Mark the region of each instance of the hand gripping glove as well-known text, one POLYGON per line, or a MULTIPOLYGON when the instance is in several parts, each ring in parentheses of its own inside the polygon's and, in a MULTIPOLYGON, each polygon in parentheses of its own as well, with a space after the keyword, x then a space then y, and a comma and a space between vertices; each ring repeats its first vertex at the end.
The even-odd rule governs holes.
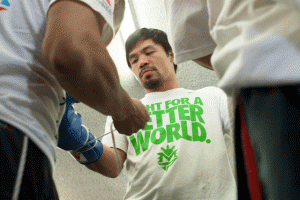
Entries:
POLYGON ((59 127, 59 132, 58 147, 71 153, 79 163, 86 165, 94 162, 98 160, 101 156, 103 151, 103 147, 101 141, 97 140, 89 144, 88 143, 95 139, 91 132, 82 123, 81 115, 74 110, 73 104, 79 102, 67 94, 66 107, 65 113, 59 127))

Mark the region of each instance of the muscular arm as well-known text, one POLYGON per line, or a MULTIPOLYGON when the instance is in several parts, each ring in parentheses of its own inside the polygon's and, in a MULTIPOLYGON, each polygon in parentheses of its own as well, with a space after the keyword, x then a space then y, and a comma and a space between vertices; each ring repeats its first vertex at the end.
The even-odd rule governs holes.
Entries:
POLYGON ((105 22, 102 16, 94 11, 87 5, 78 1, 62 0, 53 4, 49 10, 48 15, 46 32, 43 44, 43 54, 50 63, 50 68, 63 88, 76 99, 86 104, 100 112, 106 115, 110 115, 119 120, 126 119, 133 107, 133 103, 130 97, 121 86, 116 67, 109 54, 103 41, 101 36, 103 26, 105 22))
POLYGON ((205 68, 212 70, 214 70, 212 67, 211 62, 211 58, 212 54, 209 54, 209 55, 199 58, 193 61, 205 68))
MULTIPOLYGON (((117 171, 117 160, 114 149, 103 144, 103 153, 99 160, 86 166, 89 169, 102 174, 103 175, 111 178, 115 178, 119 175, 117 171)), ((121 166, 123 169, 123 165, 126 159, 127 154, 122 150, 118 149, 117 150, 121 162, 121 166)))

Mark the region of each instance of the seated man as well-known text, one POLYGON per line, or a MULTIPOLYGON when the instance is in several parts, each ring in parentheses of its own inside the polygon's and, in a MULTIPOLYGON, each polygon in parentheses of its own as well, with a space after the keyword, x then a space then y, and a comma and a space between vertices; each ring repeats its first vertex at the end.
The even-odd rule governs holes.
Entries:
MULTIPOLYGON (((143 28, 133 33, 126 42, 126 54, 129 67, 145 89, 146 95, 141 101, 147 106, 150 116, 150 120, 144 129, 130 136, 121 135, 114 131, 116 147, 122 164, 126 161, 125 168, 129 178, 127 189, 124 199, 236 199, 236 185, 233 173, 230 166, 227 151, 224 140, 225 134, 229 132, 229 121, 226 95, 219 89, 215 87, 208 87, 194 91, 181 88, 176 78, 174 60, 174 56, 165 33, 159 30, 143 28)), ((117 168, 111 167, 105 169, 96 169, 108 177, 116 177, 118 173, 117 168)), ((103 138, 104 154, 106 146, 113 147, 113 142, 109 134, 103 138)), ((106 132, 110 132, 111 118, 107 119, 106 132)), ((105 162, 113 162, 117 167, 116 158, 110 158, 105 162)))
MULTIPOLYGON (((236 199, 236 185, 233 173, 229 163, 228 154, 224 140, 229 130, 229 121, 226 94, 216 87, 208 87, 194 91, 181 88, 176 78, 176 65, 174 65, 174 56, 165 33, 159 30, 146 28, 135 31, 128 39, 126 43, 126 54, 129 67, 145 89, 147 95, 140 101, 147 106, 150 115, 150 119, 145 128, 129 136, 114 131, 115 144, 118 157, 114 151, 114 141, 110 135, 105 136, 102 141, 95 141, 88 145, 83 141, 85 147, 76 147, 72 144, 63 149, 69 148, 74 156, 80 163, 85 164, 90 169, 109 177, 117 177, 123 165, 126 160, 125 169, 129 178, 127 189, 124 199, 227 199, 236 199)), ((92 135, 82 124, 80 117, 70 105, 76 102, 69 97, 67 108, 59 133, 67 137, 61 139, 69 142, 68 135, 79 136, 85 135, 90 141, 94 139, 92 135)), ((112 117, 107 117, 106 132, 110 132, 112 128, 112 117)))

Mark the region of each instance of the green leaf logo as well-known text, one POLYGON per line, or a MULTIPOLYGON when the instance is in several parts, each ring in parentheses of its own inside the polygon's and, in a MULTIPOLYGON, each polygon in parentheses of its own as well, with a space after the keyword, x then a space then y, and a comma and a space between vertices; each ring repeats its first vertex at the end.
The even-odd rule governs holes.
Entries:
POLYGON ((170 149, 168 144, 166 149, 162 148, 161 148, 163 152, 157 153, 159 155, 158 160, 159 160, 158 163, 165 171, 169 171, 168 170, 178 158, 177 154, 177 150, 178 149, 174 150, 175 146, 174 146, 170 149))

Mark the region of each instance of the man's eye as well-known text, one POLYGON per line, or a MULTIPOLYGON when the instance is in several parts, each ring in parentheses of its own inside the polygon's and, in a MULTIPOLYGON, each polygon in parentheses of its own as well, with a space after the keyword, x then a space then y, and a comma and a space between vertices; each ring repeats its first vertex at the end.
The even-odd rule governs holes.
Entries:
POLYGON ((146 55, 149 55, 155 52, 153 51, 151 52, 147 52, 146 55))
POLYGON ((137 59, 136 59, 132 61, 132 65, 133 64, 137 62, 137 59))

